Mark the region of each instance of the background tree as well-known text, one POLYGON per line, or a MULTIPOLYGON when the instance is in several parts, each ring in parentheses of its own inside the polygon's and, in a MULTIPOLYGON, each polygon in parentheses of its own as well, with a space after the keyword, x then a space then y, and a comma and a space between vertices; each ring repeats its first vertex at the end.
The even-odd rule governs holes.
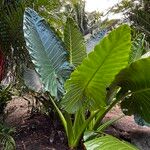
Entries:
POLYGON ((33 68, 30 57, 27 50, 26 50, 23 33, 23 15, 25 7, 30 7, 37 11, 41 16, 45 18, 48 23, 53 27, 59 36, 63 37, 62 33, 64 29, 64 23, 65 23, 68 16, 71 16, 77 23, 83 35, 90 33, 94 30, 100 26, 100 21, 101 13, 97 12, 90 13, 90 14, 85 12, 85 1, 83 0, 70 0, 72 1, 64 0, 27 0, 1 0, 0 3, 0 39, 1 51, 1 55, 6 56, 3 60, 3 67, 7 73, 10 72, 10 76, 7 75, 8 79, 9 77, 12 83, 12 80, 14 84, 19 85, 19 87, 24 84, 23 78, 24 68, 33 68), (5 63, 5 67, 4 66, 5 63))
POLYGON ((21 69, 23 64, 27 64, 29 62, 30 58, 27 51, 26 52, 25 44, 23 36, 23 28, 22 30, 24 7, 22 3, 18 1, 10 0, 12 1, 1 1, 0 10, 0 27, 1 29, 0 34, 0 38, 1 52, 5 57, 5 68, 5 73, 6 72, 10 71, 12 75, 13 76, 11 76, 14 81, 14 82, 21 78, 21 74, 22 70, 21 69))
MULTIPOLYGON (((29 6, 37 10, 42 16, 46 18, 47 21, 52 24, 54 28, 59 29, 59 27, 63 27, 62 26, 63 21, 62 20, 60 11, 61 3, 59 0, 49 0, 51 1, 43 0, 37 0, 39 1, 32 0, 26 1, 28 0, 1 0, 0 3, 0 47, 1 47, 0 51, 0 55, 3 60, 0 65, 1 70, 0 75, 2 80, 2 72, 4 72, 4 69, 1 68, 5 68, 5 74, 6 73, 10 72, 10 76, 6 78, 11 78, 11 82, 13 82, 13 83, 21 86, 23 83, 23 78, 22 80, 23 74, 23 70, 24 66, 31 68, 32 68, 32 64, 30 60, 30 57, 27 50, 26 50, 23 33, 23 16, 25 7, 29 6), (59 14, 58 12, 59 9, 59 14)), ((9 82, 8 79, 7 82, 9 82)))
POLYGON ((126 0, 122 0, 120 3, 115 6, 111 8, 111 11, 115 13, 120 13, 121 11, 124 15, 126 19, 128 19, 131 24, 135 30, 139 32, 143 32, 146 36, 146 40, 150 43, 150 4, 149 0, 131 0, 133 1, 126 0))

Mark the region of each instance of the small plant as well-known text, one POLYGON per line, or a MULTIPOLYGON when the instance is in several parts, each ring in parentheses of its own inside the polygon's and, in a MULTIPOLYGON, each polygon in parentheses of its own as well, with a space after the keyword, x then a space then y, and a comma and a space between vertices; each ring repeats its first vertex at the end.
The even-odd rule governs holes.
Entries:
POLYGON ((5 87, 1 85, 0 86, 0 114, 4 114, 4 110, 7 105, 7 103, 13 98, 11 97, 12 95, 10 91, 11 86, 10 85, 6 87, 5 87))
POLYGON ((2 150, 15 150, 15 142, 12 136, 11 135, 13 134, 15 130, 13 128, 7 127, 6 124, 5 126, 3 122, 4 120, 5 113, 4 111, 7 105, 7 103, 11 101, 12 97, 12 95, 10 91, 11 87, 11 85, 10 85, 6 87, 5 87, 1 85, 0 86, 0 115, 2 118, 2 120, 0 120, 0 148, 2 148, 2 150))
POLYGON ((15 150, 15 142, 12 136, 11 135, 15 132, 14 128, 7 127, 6 125, 2 124, 0 124, 0 143, 2 147, 1 146, 2 150, 15 150))
POLYGON ((44 86, 44 90, 49 92, 50 101, 53 105, 58 113, 66 132, 70 149, 76 149, 85 133, 85 145, 88 150, 101 149, 121 149, 132 150, 136 148, 128 143, 119 140, 103 133, 103 130, 119 118, 106 122, 105 124, 101 124, 102 120, 112 107, 119 103, 120 103, 124 113, 129 115, 133 114, 137 114, 142 117, 145 121, 150 122, 149 112, 150 102, 149 98, 150 96, 150 73, 149 69, 150 65, 150 58, 139 59, 129 65, 128 66, 129 56, 131 49, 131 38, 130 27, 127 25, 123 25, 114 30, 97 45, 92 52, 87 55, 85 49, 84 41, 79 29, 73 19, 69 18, 67 20, 64 32, 64 41, 59 39, 43 18, 42 18, 34 11, 28 8, 25 12, 24 17, 24 32, 27 48, 32 58, 36 70, 39 75, 44 86))

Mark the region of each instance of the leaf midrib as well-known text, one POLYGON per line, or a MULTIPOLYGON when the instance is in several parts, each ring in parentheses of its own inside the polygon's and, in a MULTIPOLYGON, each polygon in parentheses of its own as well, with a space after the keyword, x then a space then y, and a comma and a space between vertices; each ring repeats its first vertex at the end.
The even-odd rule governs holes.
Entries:
MULTIPOLYGON (((41 38, 39 33, 37 29, 37 22, 34 21, 33 16, 32 18, 32 22, 34 23, 34 27, 37 34, 41 42, 41 44, 44 50, 44 52, 48 61, 51 68, 51 71, 55 73, 56 69, 55 71, 54 67, 51 62, 49 56, 48 58, 48 54, 42 40, 42 38, 41 38)), ((38 22, 39 22, 39 21, 38 20, 38 22)))
POLYGON ((106 56, 103 61, 100 65, 96 70, 95 72, 87 83, 83 91, 84 93, 90 83, 93 79, 97 73, 101 68, 106 61, 107 59, 111 54, 111 53, 114 49, 113 47, 106 56))
POLYGON ((72 40, 71 27, 69 23, 69 33, 70 37, 69 35, 70 45, 69 43, 70 47, 70 63, 73 64, 73 60, 72 55, 73 48, 71 47, 73 47, 72 44, 72 40))

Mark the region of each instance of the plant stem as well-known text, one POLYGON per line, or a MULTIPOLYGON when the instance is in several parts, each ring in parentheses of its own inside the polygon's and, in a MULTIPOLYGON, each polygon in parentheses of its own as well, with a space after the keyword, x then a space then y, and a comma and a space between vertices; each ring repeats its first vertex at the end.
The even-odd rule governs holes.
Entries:
POLYGON ((79 131, 73 144, 74 148, 75 147, 77 146, 82 135, 84 131, 87 127, 88 125, 95 116, 99 111, 100 110, 97 110, 94 112, 93 113, 83 124, 80 128, 80 131, 79 131))
POLYGON ((58 113, 64 127, 67 135, 68 137, 68 133, 67 122, 65 118, 60 110, 55 103, 52 97, 49 95, 49 97, 57 112, 58 113))
POLYGON ((125 97, 131 94, 130 92, 128 93, 126 93, 119 99, 114 100, 106 109, 103 113, 104 114, 100 114, 97 118, 95 122, 95 124, 93 128, 93 130, 96 130, 98 128, 99 124, 108 112, 120 101, 123 101, 125 97))

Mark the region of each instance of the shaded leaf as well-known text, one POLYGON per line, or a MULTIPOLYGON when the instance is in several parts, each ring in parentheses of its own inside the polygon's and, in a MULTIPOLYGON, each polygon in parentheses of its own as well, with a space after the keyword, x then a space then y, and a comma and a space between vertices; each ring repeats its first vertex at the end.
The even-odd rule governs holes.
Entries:
POLYGON ((97 131, 100 132, 102 132, 111 125, 113 124, 123 117, 125 116, 123 115, 116 118, 114 118, 112 119, 107 121, 98 127, 97 131))
POLYGON ((116 84, 121 87, 122 87, 122 90, 126 91, 130 91, 130 95, 122 102, 121 106, 125 113, 129 115, 134 114, 138 114, 136 115, 140 116, 146 121, 150 123, 150 110, 149 112, 150 104, 150 63, 150 58, 145 58, 147 59, 141 59, 133 63, 128 67, 122 70, 116 77, 116 84))
POLYGON ((28 7, 25 11, 24 18, 24 34, 28 51, 29 51, 32 58, 33 63, 35 64, 36 70, 39 74, 44 85, 46 91, 50 91, 51 95, 57 97, 58 92, 64 93, 63 86, 64 81, 69 75, 70 71, 70 67, 68 62, 67 61, 67 52, 64 48, 62 44, 62 43, 51 29, 44 19, 39 16, 38 15, 35 11, 29 8, 28 7))

